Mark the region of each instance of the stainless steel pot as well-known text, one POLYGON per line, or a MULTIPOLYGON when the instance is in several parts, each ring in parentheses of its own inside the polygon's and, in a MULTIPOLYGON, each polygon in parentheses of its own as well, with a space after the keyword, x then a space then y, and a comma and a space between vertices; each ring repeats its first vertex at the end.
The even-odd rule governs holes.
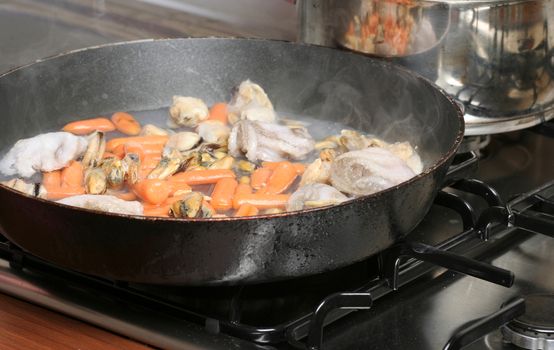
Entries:
POLYGON ((425 76, 443 88, 465 107, 466 135, 481 135, 515 130, 534 125, 554 117, 554 63, 552 44, 554 37, 554 0, 526 0, 504 1, 456 0, 431 1, 409 0, 300 0, 298 4, 300 41, 329 46, 336 46, 374 56, 382 57, 405 66, 425 76))

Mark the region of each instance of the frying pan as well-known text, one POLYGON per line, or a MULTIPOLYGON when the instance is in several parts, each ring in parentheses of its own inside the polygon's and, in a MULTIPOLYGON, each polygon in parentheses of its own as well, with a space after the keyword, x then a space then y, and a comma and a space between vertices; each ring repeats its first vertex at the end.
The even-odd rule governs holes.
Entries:
POLYGON ((407 140, 417 147, 425 166, 424 172, 408 181, 382 192, 352 200, 336 206, 289 213, 240 218, 192 219, 151 218, 109 214, 66 206, 24 195, 0 185, 0 228, 9 240, 32 254, 61 266, 94 275, 122 281, 178 285, 214 285, 256 283, 315 274, 348 265, 378 253, 404 237, 426 214, 445 176, 448 167, 462 139, 464 127, 461 112, 444 93, 422 78, 401 68, 359 55, 327 48, 266 40, 205 38, 129 42, 79 50, 46 59, 0 75, 0 150, 6 150, 19 139, 58 129, 69 121, 105 114, 119 110, 134 111, 168 107, 174 94, 202 97, 208 104, 230 99, 231 89, 246 78, 263 85, 280 115, 303 115, 340 123, 381 137, 390 142, 407 140))

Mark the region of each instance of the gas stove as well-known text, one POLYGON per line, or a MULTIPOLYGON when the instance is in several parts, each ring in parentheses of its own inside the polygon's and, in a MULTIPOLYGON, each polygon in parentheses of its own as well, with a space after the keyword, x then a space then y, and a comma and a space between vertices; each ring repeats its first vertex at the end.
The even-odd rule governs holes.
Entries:
POLYGON ((361 348, 366 349, 459 349, 463 343, 470 349, 516 349, 515 345, 535 349, 550 349, 554 323, 550 306, 554 303, 554 282, 547 273, 553 267, 554 231, 554 172, 550 152, 554 147, 554 138, 548 135, 551 125, 546 124, 535 129, 493 136, 489 145, 480 151, 480 156, 470 153, 460 155, 450 170, 452 180, 439 194, 430 212, 405 242, 377 256, 340 270, 301 279, 268 284, 233 287, 167 287, 139 285, 87 276, 51 265, 18 249, 5 240, 0 245, 0 291, 69 315, 157 347, 209 349, 292 349, 296 348, 325 349, 361 348), (472 264, 488 264, 485 273, 472 270, 472 264), (443 254, 456 254, 456 261, 442 259, 443 254), (462 271, 472 276, 460 274, 452 271, 462 271))
MULTIPOLYGON (((450 170, 453 178, 439 194, 429 213, 405 242, 377 256, 340 270, 306 278, 269 284, 229 287, 193 288, 137 285, 91 277, 51 265, 22 251, 4 239, 0 239, 0 291, 160 348, 197 349, 461 349, 551 349, 554 330, 553 309, 554 280, 548 274, 554 266, 554 171, 552 156, 554 148, 554 124, 550 122, 528 130, 469 139, 467 150, 450 170), (445 253, 459 257, 454 264, 441 258, 445 253), (485 275, 472 270, 474 264, 487 267, 485 275)), ((7 62, 0 62, 3 69, 63 50, 123 40, 196 34, 176 26, 191 19, 173 8, 169 13, 152 5, 134 5, 121 1, 96 1, 92 7, 82 0, 52 1, 49 7, 40 1, 27 0, 28 7, 8 3, 0 6, 0 17, 13 20, 0 23, 27 27, 29 39, 41 42, 31 51, 22 38, 0 37, 0 41, 8 41, 7 62), (162 23, 147 20, 153 16, 167 19, 162 23), (45 32, 49 33, 48 40, 38 39, 45 32)), ((196 21, 209 27, 205 32, 214 31, 213 22, 196 21)), ((224 34, 245 33, 230 26, 224 34)), ((193 25, 197 33, 203 33, 200 25, 193 25)))

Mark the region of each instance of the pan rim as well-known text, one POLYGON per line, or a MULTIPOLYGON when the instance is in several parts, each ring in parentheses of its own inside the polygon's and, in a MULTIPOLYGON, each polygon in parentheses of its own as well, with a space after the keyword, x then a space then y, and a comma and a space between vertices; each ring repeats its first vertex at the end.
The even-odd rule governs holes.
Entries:
POLYGON ((370 199, 376 199, 428 176, 454 156, 458 149, 463 139, 465 128, 464 114, 460 107, 446 91, 421 75, 404 67, 359 53, 314 44, 294 42, 276 39, 225 37, 209 36, 211 37, 197 37, 146 39, 109 43, 71 50, 45 57, 23 65, 12 68, 0 74, 0 79, 8 75, 36 64, 81 52, 111 47, 130 45, 152 42, 179 41, 222 41, 245 42, 275 42, 298 47, 305 47, 334 52, 341 52, 341 54, 362 57, 374 64, 379 65, 400 71, 405 74, 411 75, 424 84, 436 90, 455 109, 459 124, 459 128, 456 137, 449 150, 437 161, 420 173, 406 181, 394 186, 372 194, 353 198, 338 204, 289 212, 273 214, 266 214, 244 217, 189 218, 155 217, 106 212, 98 210, 76 207, 29 195, 18 191, 0 183, 0 189, 50 205, 72 210, 110 217, 140 220, 147 222, 205 222, 263 220, 285 217, 291 217, 339 208, 370 199))

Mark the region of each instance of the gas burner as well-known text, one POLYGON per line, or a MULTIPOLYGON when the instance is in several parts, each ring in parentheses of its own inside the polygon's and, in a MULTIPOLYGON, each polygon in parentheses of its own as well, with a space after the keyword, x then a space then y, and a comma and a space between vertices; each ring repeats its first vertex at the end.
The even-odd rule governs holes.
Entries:
POLYGON ((520 348, 534 350, 549 350, 554 349, 554 294, 535 294, 525 297, 526 311, 523 315, 519 316, 502 328, 502 333, 506 341, 520 348))

